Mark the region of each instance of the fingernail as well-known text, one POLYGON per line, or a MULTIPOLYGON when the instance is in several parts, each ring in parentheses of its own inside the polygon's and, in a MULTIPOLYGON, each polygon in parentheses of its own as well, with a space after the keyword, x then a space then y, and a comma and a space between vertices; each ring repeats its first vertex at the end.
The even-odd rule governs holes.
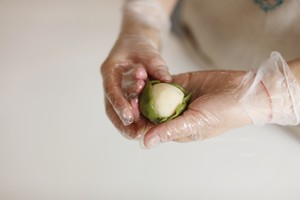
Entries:
POLYGON ((134 119, 132 115, 132 112, 128 109, 124 109, 120 117, 121 120, 124 125, 127 126, 131 124, 132 122, 133 124, 134 119))
POLYGON ((163 80, 169 82, 167 81, 171 81, 172 78, 171 77, 168 72, 164 72, 162 75, 162 78, 163 80))
POLYGON ((126 126, 131 125, 129 124, 133 123, 133 119, 134 121, 133 117, 130 116, 130 117, 123 118, 121 119, 123 124, 126 126))
POLYGON ((159 136, 157 135, 152 135, 148 140, 148 142, 144 145, 148 148, 152 148, 159 145, 161 141, 159 136))

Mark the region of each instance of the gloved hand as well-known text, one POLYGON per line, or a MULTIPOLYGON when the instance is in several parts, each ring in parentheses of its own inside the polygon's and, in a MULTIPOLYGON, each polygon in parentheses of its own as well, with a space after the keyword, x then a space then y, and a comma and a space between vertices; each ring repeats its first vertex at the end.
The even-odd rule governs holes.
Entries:
POLYGON ((173 81, 181 85, 192 93, 192 101, 185 112, 180 116, 168 122, 153 127, 144 135, 144 143, 147 148, 154 147, 160 143, 175 140, 180 142, 209 138, 229 130, 249 124, 260 125, 268 123, 272 123, 284 125, 297 125, 300 121, 300 87, 298 82, 290 71, 288 66, 279 53, 273 52, 269 60, 263 63, 259 69, 251 72, 237 71, 218 71, 196 72, 181 74, 173 77, 173 81))
POLYGON ((123 16, 122 29, 116 42, 108 57, 101 67, 105 97, 106 111, 110 119, 123 135, 130 138, 138 138, 146 129, 149 125, 145 119, 141 119, 138 107, 138 96, 145 84, 145 79, 152 78, 167 82, 172 80, 165 62, 159 54, 160 39, 164 29, 168 26, 168 18, 157 1, 153 0, 129 0, 125 2, 123 9, 123 16))

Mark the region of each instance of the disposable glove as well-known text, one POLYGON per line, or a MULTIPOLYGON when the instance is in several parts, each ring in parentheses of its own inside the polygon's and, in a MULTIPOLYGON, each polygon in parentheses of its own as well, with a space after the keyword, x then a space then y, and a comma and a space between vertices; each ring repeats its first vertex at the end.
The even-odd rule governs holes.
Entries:
POLYGON ((297 125, 300 121, 300 88, 298 82, 291 72, 287 64, 278 52, 273 52, 270 58, 262 64, 258 70, 248 72, 242 71, 216 71, 196 72, 180 74, 173 77, 173 81, 179 84, 192 93, 192 101, 185 112, 180 116, 172 120, 153 127, 144 135, 144 143, 145 147, 150 148, 167 141, 189 141, 209 138, 217 135, 229 130, 250 124, 259 125, 270 123, 284 125, 297 125))
POLYGON ((125 2, 123 9, 123 16, 122 29, 116 42, 108 57, 102 65, 101 70, 103 81, 106 109, 107 114, 113 123, 125 137, 132 138, 137 138, 143 133, 149 125, 145 119, 141 119, 138 107, 138 97, 144 86, 147 79, 151 78, 159 80, 163 82, 168 82, 172 80, 165 62, 160 55, 160 40, 163 32, 168 26, 168 18, 164 12, 159 2, 152 0, 129 0, 125 2))

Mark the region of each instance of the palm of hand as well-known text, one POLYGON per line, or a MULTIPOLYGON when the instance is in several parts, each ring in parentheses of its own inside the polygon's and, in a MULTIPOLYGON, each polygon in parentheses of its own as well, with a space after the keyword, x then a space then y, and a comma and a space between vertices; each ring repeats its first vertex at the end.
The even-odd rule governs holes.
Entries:
POLYGON ((173 120, 156 126, 152 128, 146 133, 144 142, 147 147, 150 142, 153 135, 157 135, 160 137, 160 141, 163 142, 174 140, 181 142, 209 138, 231 129, 246 125, 251 123, 251 121, 244 111, 242 107, 239 103, 239 99, 243 92, 243 87, 240 86, 246 72, 228 71, 209 71, 205 72, 195 72, 180 74, 172 77, 174 82, 179 84, 192 93, 192 100, 187 109, 182 115, 173 120))

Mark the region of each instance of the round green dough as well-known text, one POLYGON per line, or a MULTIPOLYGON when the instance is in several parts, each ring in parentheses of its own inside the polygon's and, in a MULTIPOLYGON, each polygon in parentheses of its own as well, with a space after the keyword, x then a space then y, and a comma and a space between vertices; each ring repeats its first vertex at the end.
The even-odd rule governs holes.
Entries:
POLYGON ((156 79, 152 81, 148 81, 140 96, 140 102, 139 104, 141 113, 151 121, 157 124, 170 120, 180 115, 186 109, 189 102, 191 98, 191 94, 185 90, 177 84, 173 83, 162 83, 156 79))

